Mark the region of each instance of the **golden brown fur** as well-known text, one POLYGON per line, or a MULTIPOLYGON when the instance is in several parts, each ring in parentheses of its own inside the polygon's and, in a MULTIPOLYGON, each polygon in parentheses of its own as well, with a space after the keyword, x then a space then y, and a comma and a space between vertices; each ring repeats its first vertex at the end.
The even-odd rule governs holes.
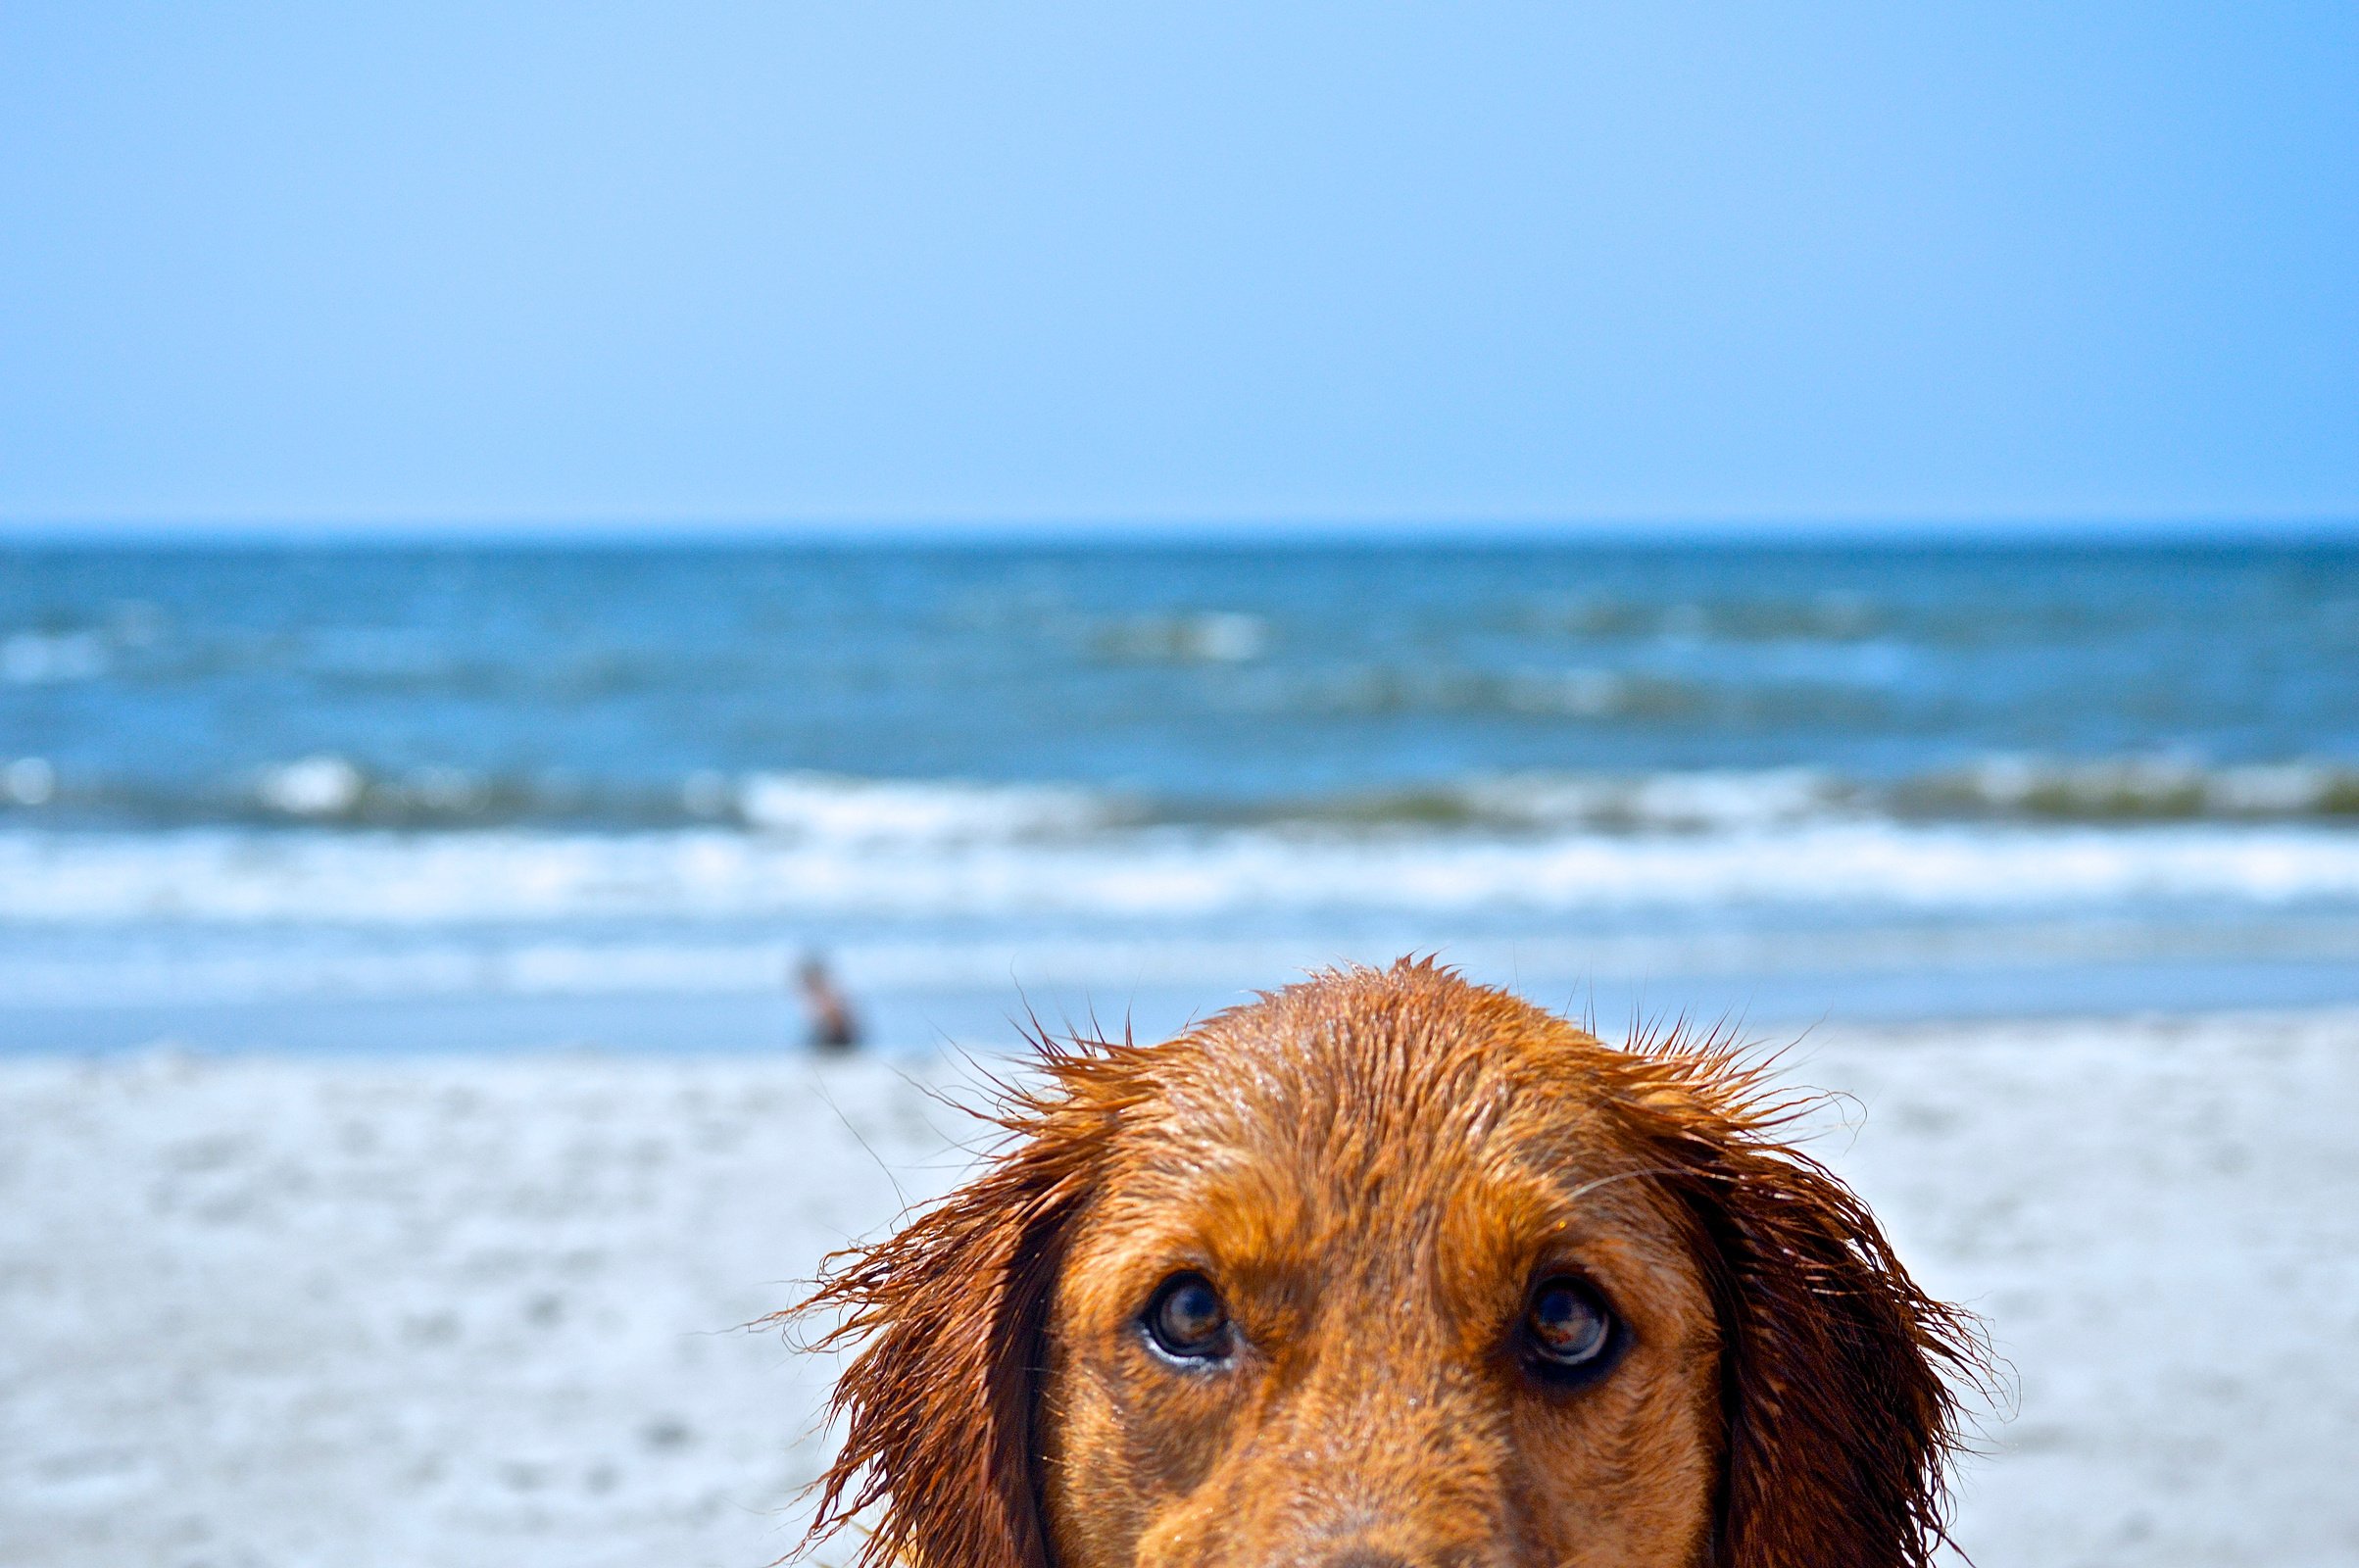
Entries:
POLYGON ((1973 1371, 1968 1325, 1915 1289, 1860 1202, 1818 1164, 1777 1143, 1780 1109, 1734 1052, 1670 1044, 1616 1051, 1563 1020, 1424 962, 1329 974, 1228 1012, 1166 1044, 1044 1044, 1043 1086, 1011 1097, 1001 1118, 1014 1138, 970 1183, 880 1244, 846 1254, 810 1304, 844 1313, 834 1342, 862 1345, 833 1398, 848 1441, 823 1481, 813 1541, 864 1514, 860 1568, 1878 1568, 1924 1563, 1941 1536, 1941 1476, 1955 1409, 1942 1373, 1973 1371), (1570 1373, 1534 1345, 1561 1343, 1535 1294, 1568 1278, 1619 1323, 1612 1349, 1570 1373), (1145 1324, 1173 1281, 1202 1280, 1227 1312, 1215 1357, 1170 1354, 1145 1324))

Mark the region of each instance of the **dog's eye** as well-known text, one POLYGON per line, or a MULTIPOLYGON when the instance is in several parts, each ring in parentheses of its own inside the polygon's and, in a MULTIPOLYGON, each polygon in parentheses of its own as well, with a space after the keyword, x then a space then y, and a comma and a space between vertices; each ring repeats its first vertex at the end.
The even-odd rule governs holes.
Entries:
POLYGON ((1156 1347, 1168 1355, 1183 1359, 1214 1359, 1225 1353, 1229 1335, 1227 1311, 1215 1288, 1199 1274, 1181 1273, 1162 1283, 1144 1314, 1144 1324, 1156 1347))
POLYGON ((1610 1349, 1614 1337, 1614 1320, 1598 1292, 1581 1280, 1561 1277, 1545 1280, 1534 1292, 1525 1319, 1526 1335, 1538 1359, 1548 1368, 1578 1371, 1596 1366, 1610 1349))

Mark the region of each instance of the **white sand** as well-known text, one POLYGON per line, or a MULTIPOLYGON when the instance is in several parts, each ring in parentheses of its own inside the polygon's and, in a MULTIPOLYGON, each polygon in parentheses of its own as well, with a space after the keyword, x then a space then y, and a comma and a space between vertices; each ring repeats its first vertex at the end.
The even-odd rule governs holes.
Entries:
MULTIPOLYGON (((763 1565, 794 1542, 792 1495, 818 1458, 809 1425, 831 1368, 738 1326, 784 1302, 830 1246, 888 1222, 901 1201, 879 1161, 916 1198, 955 1179, 964 1128, 886 1064, 712 1058, 351 1059, 149 1057, 104 1063, 0 1062, 0 1562, 55 1565, 763 1565)), ((2352 1564, 2359 1554, 2359 1014, 1928 1027, 1813 1037, 1793 1058, 1796 1078, 1857 1095, 1867 1120, 1820 1147, 1873 1200, 1928 1285, 1980 1306, 2019 1376, 2021 1406, 1969 1475, 1959 1537, 1982 1564, 2352 1564)))

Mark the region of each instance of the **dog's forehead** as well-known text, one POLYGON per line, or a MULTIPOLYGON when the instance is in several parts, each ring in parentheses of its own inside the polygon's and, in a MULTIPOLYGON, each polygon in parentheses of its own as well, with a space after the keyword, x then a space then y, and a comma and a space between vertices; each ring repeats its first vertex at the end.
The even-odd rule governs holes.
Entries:
POLYGON ((1213 1113, 1226 1106, 1244 1114, 1333 1106, 1370 1112, 1397 1108, 1430 1122, 1494 1113, 1511 1099, 1555 1100, 1596 1092, 1596 1069, 1615 1054, 1583 1030, 1509 997, 1455 982, 1423 987, 1352 979, 1292 988, 1224 1014, 1168 1046, 1161 1076, 1166 1097, 1213 1113))
POLYGON ((1612 1110, 1611 1051, 1572 1025, 1503 996, 1455 983, 1406 986, 1386 975, 1379 982, 1326 983, 1283 992, 1222 1016, 1157 1051, 1151 1093, 1141 1098, 1119 1137, 1132 1168, 1165 1186, 1384 1185, 1438 1178, 1514 1183, 1539 1170, 1586 1175, 1628 1162, 1612 1110))

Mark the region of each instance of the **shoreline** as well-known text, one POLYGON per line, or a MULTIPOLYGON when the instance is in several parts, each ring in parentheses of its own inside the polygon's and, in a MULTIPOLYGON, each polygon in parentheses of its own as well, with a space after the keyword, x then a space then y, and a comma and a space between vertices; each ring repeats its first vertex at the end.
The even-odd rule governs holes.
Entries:
MULTIPOLYGON (((1903 1032, 1968 1024, 2000 1028, 2028 1019, 2054 1026, 2136 1018, 2359 1012, 2359 956, 2156 956, 2134 961, 1995 962, 1942 969, 1863 964, 1846 970, 1573 972, 1554 952, 1524 953, 1517 945, 1452 944, 1442 955, 1480 982, 1502 985, 1548 1008, 1593 1019, 1608 1038, 1639 1020, 1733 1020, 1742 1032, 1784 1038, 1825 1028, 1903 1032)), ((227 1059, 259 1054, 359 1061, 445 1056, 495 1060, 567 1053, 680 1059, 792 1057, 801 1053, 807 1028, 797 1002, 782 989, 631 989, 539 992, 505 990, 401 995, 347 994, 47 1001, 0 995, 0 1060, 117 1059, 161 1050, 227 1059)), ((944 986, 869 982, 857 949, 839 966, 877 1054, 908 1065, 951 1049, 989 1057, 1023 1052, 1027 1009, 1054 1032, 1133 1029, 1140 1038, 1165 1038, 1217 1009, 1250 1000, 1259 984, 1287 984, 1310 969, 1264 955, 1225 955, 1199 979, 1157 974, 1147 957, 1094 986, 1061 972, 1044 984, 1009 978, 944 986)), ((1359 956, 1385 962, 1408 946, 1361 943, 1359 956)))
MULTIPOLYGON (((0 1057, 0 1557, 76 1568, 128 1561, 767 1565, 796 1539, 794 1496, 824 1451, 811 1430, 833 1368, 743 1326, 787 1303, 826 1251, 956 1181, 973 1131, 927 1091, 973 1097, 973 1069, 923 1050, 822 1062, 806 1054, 534 1051, 494 1056, 159 1052, 0 1057)), ((2342 1464, 2359 1433, 2359 1372, 2326 1351, 2359 1330, 2359 1180, 2348 1171, 2348 1128, 2359 1120, 2359 1009, 1825 1025, 1787 1050, 1780 1076, 1846 1096, 1820 1113, 1810 1150, 1861 1189, 1927 1288, 1980 1311, 2014 1374, 2015 1411, 1993 1413, 1961 1475, 1958 1540, 1982 1563, 2325 1564, 2349 1560, 2359 1530, 2342 1464)))

